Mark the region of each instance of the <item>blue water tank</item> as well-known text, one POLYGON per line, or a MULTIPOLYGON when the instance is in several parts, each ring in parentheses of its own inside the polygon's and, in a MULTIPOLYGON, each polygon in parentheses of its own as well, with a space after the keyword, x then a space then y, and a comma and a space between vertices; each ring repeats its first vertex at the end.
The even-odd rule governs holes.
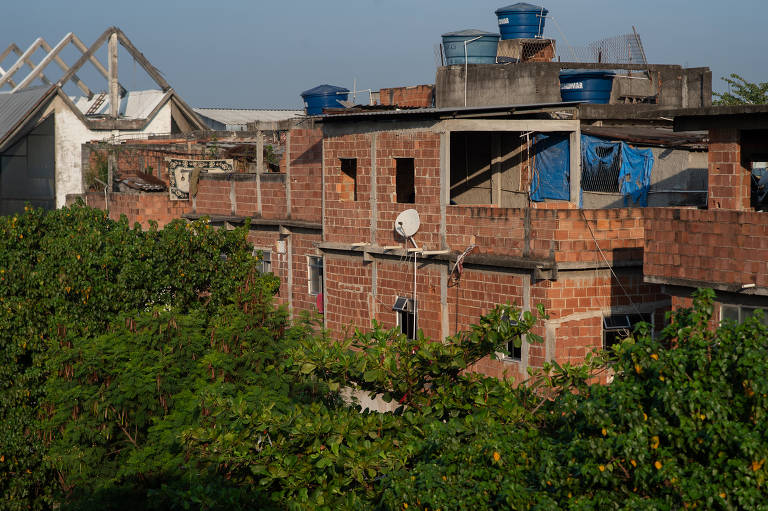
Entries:
POLYGON ((563 101, 578 101, 590 103, 605 104, 609 103, 615 71, 605 70, 595 70, 575 69, 573 70, 564 70, 560 72, 560 80, 561 96, 563 101))
POLYGON ((467 63, 472 64, 495 64, 499 38, 499 34, 473 29, 468 29, 454 32, 450 32, 442 35, 444 53, 447 65, 465 64, 465 47, 464 42, 467 41, 466 49, 467 63))
POLYGON ((301 93, 301 97, 303 98, 307 115, 321 115, 324 108, 341 108, 345 107, 338 101, 347 101, 349 90, 345 88, 324 84, 305 91, 301 93))
POLYGON ((500 8, 494 11, 498 18, 499 27, 502 40, 513 39, 538 38, 542 38, 545 22, 545 18, 549 12, 545 8, 526 3, 519 3, 500 8))

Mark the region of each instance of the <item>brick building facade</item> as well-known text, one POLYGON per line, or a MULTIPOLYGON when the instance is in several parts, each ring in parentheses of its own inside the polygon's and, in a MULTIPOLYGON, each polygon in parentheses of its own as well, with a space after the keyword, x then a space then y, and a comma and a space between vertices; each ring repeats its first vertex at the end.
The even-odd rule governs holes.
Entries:
POLYGON ((664 292, 670 295, 673 307, 691 306, 690 296, 694 289, 702 287, 715 289, 717 302, 713 316, 713 326, 723 319, 742 321, 756 309, 768 310, 768 214, 760 197, 759 180, 768 158, 768 105, 750 105, 744 106, 681 110, 675 112, 675 130, 709 130, 708 209, 649 209, 645 225, 646 237, 644 252, 645 282, 663 285, 664 292))

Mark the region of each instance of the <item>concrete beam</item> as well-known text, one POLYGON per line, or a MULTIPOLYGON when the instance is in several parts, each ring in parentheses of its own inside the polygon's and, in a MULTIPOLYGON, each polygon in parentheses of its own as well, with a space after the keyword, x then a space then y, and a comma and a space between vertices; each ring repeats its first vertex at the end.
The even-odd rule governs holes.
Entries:
POLYGON ((119 104, 120 102, 118 84, 118 37, 116 33, 112 33, 109 38, 108 45, 108 59, 109 83, 110 118, 118 119, 119 115, 119 104))
MULTIPOLYGON (((11 80, 13 76, 24 64, 29 58, 42 44, 42 38, 37 38, 8 70, 0 80, 0 87, 2 87, 11 80)), ((30 66, 34 69, 34 65, 30 66)))
POLYGON ((498 120, 494 119, 476 120, 465 119, 467 120, 445 120, 437 124, 432 130, 437 132, 468 131, 515 131, 524 132, 528 131, 543 132, 574 132, 579 130, 580 120, 498 120))

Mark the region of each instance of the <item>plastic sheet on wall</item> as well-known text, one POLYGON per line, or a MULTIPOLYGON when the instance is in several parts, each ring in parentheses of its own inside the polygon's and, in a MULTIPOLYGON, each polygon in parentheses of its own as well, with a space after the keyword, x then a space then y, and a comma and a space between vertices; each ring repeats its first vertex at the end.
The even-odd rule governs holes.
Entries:
POLYGON ((560 200, 570 200, 570 187, 569 183, 570 171, 570 153, 569 134, 553 133, 555 134, 538 134, 534 136, 531 152, 535 158, 534 172, 531 182, 530 199, 538 203, 547 199, 560 200))
POLYGON ((582 135, 581 139, 582 165, 582 189, 588 191, 608 192, 621 193, 624 197, 626 206, 630 205, 644 207, 648 205, 647 197, 650 184, 654 158, 651 149, 637 149, 624 142, 613 142, 597 137, 582 135))
POLYGON ((654 158, 651 149, 637 149, 632 147, 624 142, 621 142, 621 169, 619 177, 620 191, 624 196, 625 200, 625 206, 629 205, 628 200, 630 197, 635 206, 646 207, 648 204, 648 191, 650 187, 652 170, 654 162, 654 158))

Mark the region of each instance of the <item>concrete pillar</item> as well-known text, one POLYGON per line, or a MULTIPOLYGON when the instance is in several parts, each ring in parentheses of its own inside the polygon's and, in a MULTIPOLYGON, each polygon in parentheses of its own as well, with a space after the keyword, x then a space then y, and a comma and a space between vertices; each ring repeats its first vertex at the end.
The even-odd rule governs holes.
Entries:
POLYGON ((569 145, 570 149, 570 203, 578 207, 580 202, 581 183, 581 168, 580 127, 577 127, 577 129, 570 133, 570 141, 569 145))
POLYGON ((119 115, 119 105, 120 99, 119 94, 118 71, 118 38, 117 33, 112 33, 109 38, 108 45, 108 55, 109 92, 110 110, 110 116, 116 120, 119 115))

